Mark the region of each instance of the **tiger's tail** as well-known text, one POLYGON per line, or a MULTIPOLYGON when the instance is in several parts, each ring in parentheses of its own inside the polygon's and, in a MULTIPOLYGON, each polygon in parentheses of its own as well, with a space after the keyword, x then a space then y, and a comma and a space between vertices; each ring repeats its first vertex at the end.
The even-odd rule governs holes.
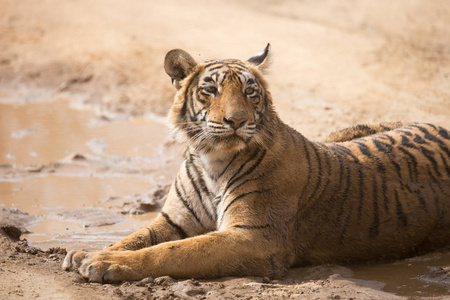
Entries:
POLYGON ((332 133, 326 138, 325 138, 324 142, 340 142, 349 141, 354 139, 361 138, 375 134, 384 132, 396 129, 409 124, 404 122, 384 122, 386 123, 370 124, 360 124, 340 130, 332 133))

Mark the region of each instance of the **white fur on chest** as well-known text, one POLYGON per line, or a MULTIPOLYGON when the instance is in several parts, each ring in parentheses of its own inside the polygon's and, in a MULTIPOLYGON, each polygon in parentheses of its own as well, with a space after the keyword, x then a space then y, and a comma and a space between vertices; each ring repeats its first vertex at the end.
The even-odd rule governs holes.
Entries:
POLYGON ((199 155, 201 162, 205 182, 207 185, 209 190, 216 196, 220 196, 221 190, 225 187, 226 183, 223 182, 223 172, 229 163, 229 160, 223 160, 223 154, 216 154, 210 153, 206 155, 199 155))

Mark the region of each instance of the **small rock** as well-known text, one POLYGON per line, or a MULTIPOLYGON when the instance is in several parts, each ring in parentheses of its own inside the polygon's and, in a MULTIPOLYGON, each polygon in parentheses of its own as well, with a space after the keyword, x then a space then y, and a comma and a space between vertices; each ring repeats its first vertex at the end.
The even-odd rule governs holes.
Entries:
POLYGON ((142 279, 143 280, 137 282, 135 285, 141 287, 143 287, 149 284, 150 284, 154 283, 155 279, 151 277, 149 277, 142 279))
POLYGON ((164 286, 166 286, 170 284, 175 282, 175 280, 169 276, 162 276, 154 279, 154 284, 164 286))

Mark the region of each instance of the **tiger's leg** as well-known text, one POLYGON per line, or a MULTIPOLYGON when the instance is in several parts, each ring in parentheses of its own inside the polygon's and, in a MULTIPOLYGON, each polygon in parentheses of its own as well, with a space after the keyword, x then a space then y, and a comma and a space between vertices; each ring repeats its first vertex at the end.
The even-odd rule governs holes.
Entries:
POLYGON ((182 240, 169 242, 135 251, 112 251, 87 254, 81 265, 80 270, 81 275, 93 282, 115 282, 127 280, 138 280, 148 277, 157 277, 166 275, 176 278, 206 278, 246 275, 276 277, 282 276, 287 271, 289 264, 287 257, 284 253, 287 249, 286 245, 275 245, 275 241, 265 238, 261 229, 252 230, 232 228, 227 230, 215 232, 182 240))
MULTIPOLYGON (((162 242, 184 238, 184 234, 179 232, 175 227, 168 223, 172 221, 168 217, 164 217, 163 214, 159 214, 157 218, 151 223, 126 237, 115 244, 103 250, 103 252, 112 251, 117 251, 136 250, 158 244, 162 242)), ((74 270, 78 268, 88 252, 76 250, 71 250, 66 256, 62 266, 64 270, 74 270)))
MULTIPOLYGON (((174 184, 169 192, 168 197, 162 211, 155 220, 145 227, 130 235, 113 245, 101 251, 103 253, 117 251, 138 250, 147 247, 153 246, 163 242, 174 240, 183 239, 189 236, 193 236, 204 233, 211 230, 212 221, 201 216, 201 212, 197 212, 192 209, 193 205, 192 202, 197 199, 185 199, 177 192, 174 184)), ((75 270, 80 266, 82 261, 88 254, 84 251, 72 250, 65 257, 62 267, 65 270, 75 270)))

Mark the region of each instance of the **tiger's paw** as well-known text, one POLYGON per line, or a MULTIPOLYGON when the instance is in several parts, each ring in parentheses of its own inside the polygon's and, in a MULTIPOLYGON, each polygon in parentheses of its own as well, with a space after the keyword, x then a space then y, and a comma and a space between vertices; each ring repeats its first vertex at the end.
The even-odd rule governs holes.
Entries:
POLYGON ((86 257, 87 253, 87 252, 84 251, 72 250, 67 253, 67 254, 63 262, 62 269, 66 271, 72 271, 77 270, 80 266, 82 262, 82 260, 86 257))
POLYGON ((86 255, 79 268, 80 273, 83 277, 91 282, 105 283, 109 283, 125 281, 139 280, 146 277, 141 273, 137 272, 135 268, 127 264, 127 258, 128 250, 123 252, 100 252, 90 253, 86 255))

